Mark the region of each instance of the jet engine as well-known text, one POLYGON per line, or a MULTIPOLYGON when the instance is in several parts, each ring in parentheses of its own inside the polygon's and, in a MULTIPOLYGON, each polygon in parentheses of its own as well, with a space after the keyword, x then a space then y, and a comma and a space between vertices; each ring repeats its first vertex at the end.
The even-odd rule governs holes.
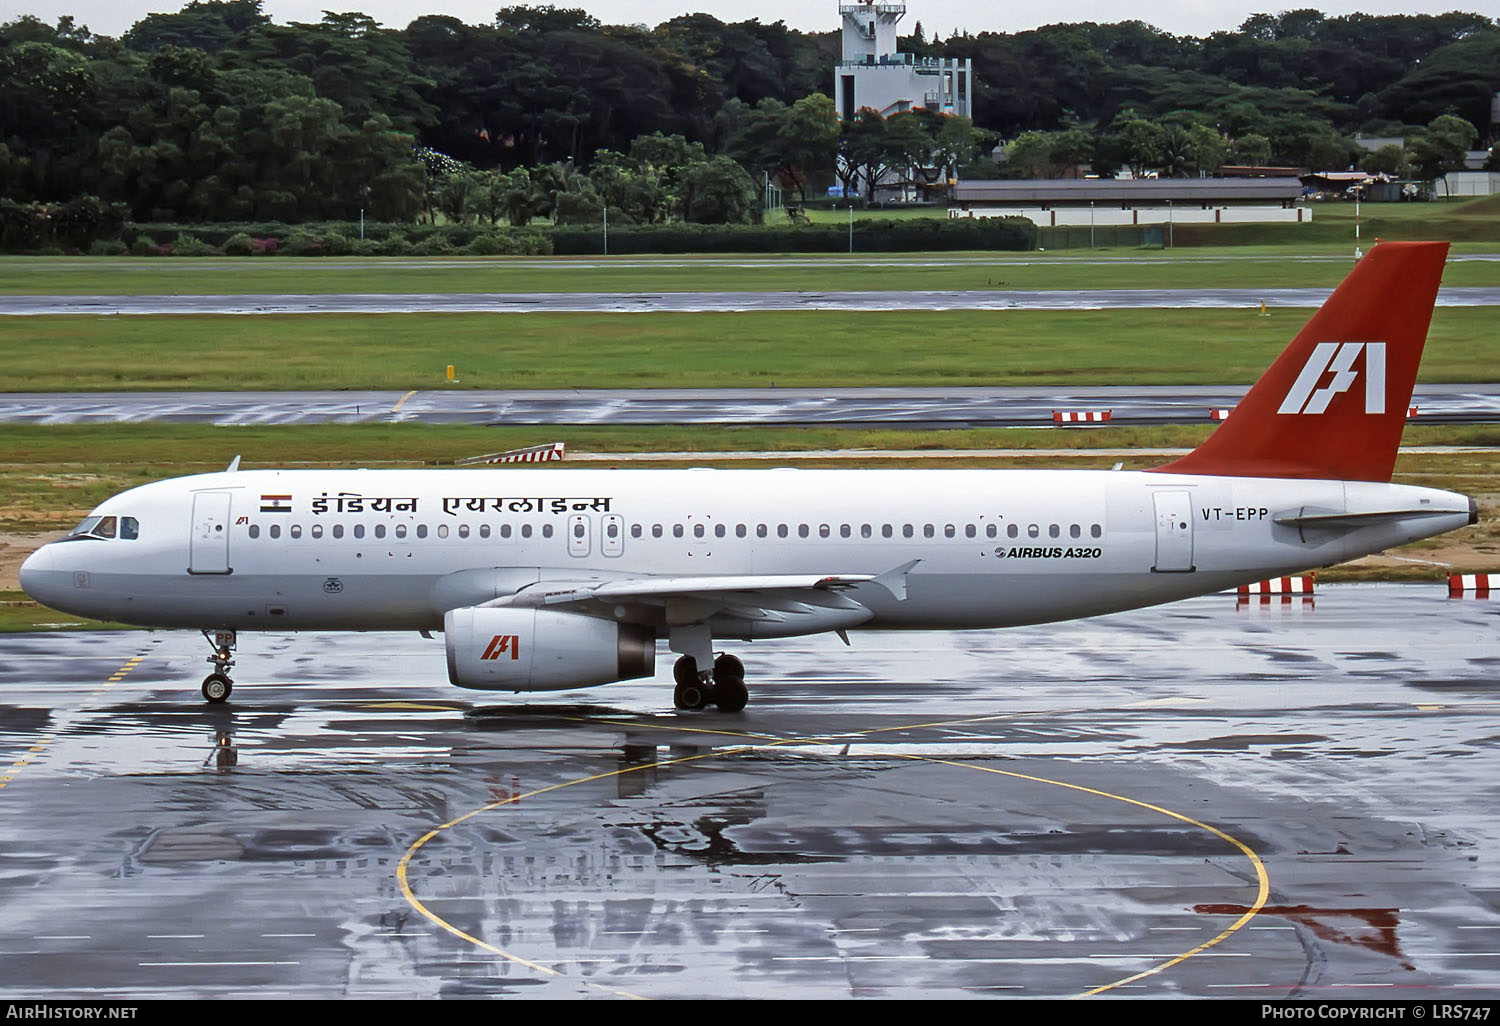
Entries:
POLYGON ((444 617, 445 642, 450 682, 459 687, 482 690, 545 691, 595 685, 653 675, 655 662, 655 634, 650 629, 575 613, 523 608, 466 607, 449 610, 444 617))

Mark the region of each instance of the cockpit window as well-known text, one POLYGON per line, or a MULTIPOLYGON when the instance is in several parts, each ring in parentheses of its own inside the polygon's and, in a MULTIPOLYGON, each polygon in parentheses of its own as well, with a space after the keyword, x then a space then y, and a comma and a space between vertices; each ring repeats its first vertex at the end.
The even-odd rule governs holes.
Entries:
POLYGON ((92 534, 95 526, 97 526, 102 518, 92 516, 87 517, 76 526, 70 534, 70 536, 80 536, 92 534))
POLYGON ((67 537, 89 537, 103 539, 115 539, 136 540, 139 536, 139 527, 137 519, 133 517, 99 516, 86 517, 67 537))

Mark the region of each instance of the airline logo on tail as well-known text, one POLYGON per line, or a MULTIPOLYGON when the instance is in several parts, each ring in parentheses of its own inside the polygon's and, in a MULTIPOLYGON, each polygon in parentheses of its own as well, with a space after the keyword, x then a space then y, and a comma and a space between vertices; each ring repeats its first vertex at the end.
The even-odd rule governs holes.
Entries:
POLYGON ((1364 398, 1364 413, 1369 414, 1384 414, 1386 406, 1386 342, 1322 342, 1317 344, 1277 412, 1281 414, 1322 414, 1335 396, 1351 389, 1358 380, 1360 372, 1353 367, 1363 352, 1364 398), (1317 387, 1329 371, 1333 376, 1323 387, 1317 387))

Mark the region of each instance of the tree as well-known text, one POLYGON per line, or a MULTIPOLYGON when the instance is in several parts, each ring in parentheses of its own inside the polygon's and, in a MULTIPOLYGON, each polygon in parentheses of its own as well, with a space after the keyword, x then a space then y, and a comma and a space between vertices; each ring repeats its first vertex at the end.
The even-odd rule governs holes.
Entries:
POLYGON ((685 219, 691 222, 707 224, 746 224, 756 220, 758 190, 742 167, 730 157, 720 155, 690 169, 684 178, 685 219))
POLYGON ((1449 173, 1463 168, 1465 156, 1477 136, 1475 127, 1464 119, 1451 115, 1442 115, 1429 122, 1425 129, 1414 136, 1408 143, 1410 162, 1415 176, 1434 182, 1449 173))

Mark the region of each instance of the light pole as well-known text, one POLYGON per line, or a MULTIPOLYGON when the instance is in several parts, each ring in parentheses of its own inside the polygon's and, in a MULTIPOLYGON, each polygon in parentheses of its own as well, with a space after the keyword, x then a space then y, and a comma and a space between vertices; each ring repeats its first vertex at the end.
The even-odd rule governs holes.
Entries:
POLYGON ((1095 248, 1095 233, 1094 229, 1095 219, 1095 203, 1091 199, 1090 204, 1090 248, 1095 248))
POLYGON ((608 236, 607 201, 603 207, 603 255, 608 256, 608 236))
POLYGON ((1166 202, 1168 208, 1169 222, 1168 248, 1174 248, 1174 228, 1172 216, 1172 200, 1168 198, 1166 202))
POLYGON ((851 200, 848 210, 848 250, 850 255, 854 253, 853 238, 853 218, 854 206, 851 200))
POLYGON ((1356 262, 1362 257, 1362 253, 1360 245, 1360 202, 1362 197, 1363 185, 1353 187, 1356 203, 1355 239, 1354 258, 1356 262))

